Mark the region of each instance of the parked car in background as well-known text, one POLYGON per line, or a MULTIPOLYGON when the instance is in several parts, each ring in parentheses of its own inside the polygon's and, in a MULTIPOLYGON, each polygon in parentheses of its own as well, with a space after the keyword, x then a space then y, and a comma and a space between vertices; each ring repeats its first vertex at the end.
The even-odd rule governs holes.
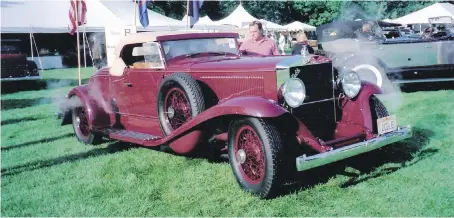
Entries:
POLYGON ((346 21, 344 22, 335 22, 317 27, 317 32, 319 43, 319 49, 318 54, 325 55, 333 59, 334 65, 338 70, 348 72, 352 70, 359 74, 362 80, 372 82, 385 90, 388 89, 392 91, 392 83, 399 84, 454 81, 454 35, 451 35, 447 29, 438 31, 434 31, 424 34, 416 36, 411 33, 405 33, 399 28, 399 24, 394 24, 381 21, 346 21), (371 25, 370 31, 366 32, 362 31, 363 25, 371 25))
POLYGON ((90 145, 100 143, 103 137, 152 147, 169 146, 174 152, 185 155, 205 149, 211 150, 215 153, 228 155, 233 174, 241 188, 263 198, 268 198, 279 194, 287 175, 321 166, 379 148, 412 136, 411 127, 398 125, 395 115, 389 114, 378 97, 381 93, 376 85, 361 81, 354 71, 340 76, 333 68, 330 58, 315 55, 273 56, 245 56, 240 54, 237 33, 171 33, 141 33, 129 35, 120 40, 115 52, 115 59, 112 67, 99 69, 89 80, 87 84, 73 88, 67 95, 67 102, 61 106, 60 116, 63 125, 72 124, 77 140, 90 145))
POLYGON ((39 70, 35 62, 27 60, 27 56, 21 48, 20 40, 16 39, 1 39, 1 81, 11 81, 34 80, 39 80, 41 79, 39 70))

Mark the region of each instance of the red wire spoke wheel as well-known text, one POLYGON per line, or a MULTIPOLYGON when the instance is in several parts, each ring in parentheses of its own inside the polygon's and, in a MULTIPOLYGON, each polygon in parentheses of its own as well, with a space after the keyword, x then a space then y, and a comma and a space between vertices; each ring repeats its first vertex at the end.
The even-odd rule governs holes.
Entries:
POLYGON ((229 128, 228 139, 228 145, 229 161, 234 175, 238 183, 242 189, 251 193, 261 198, 271 198, 277 195, 284 179, 284 166, 285 160, 284 147, 281 135, 277 128, 272 122, 257 118, 251 117, 234 120, 229 128))

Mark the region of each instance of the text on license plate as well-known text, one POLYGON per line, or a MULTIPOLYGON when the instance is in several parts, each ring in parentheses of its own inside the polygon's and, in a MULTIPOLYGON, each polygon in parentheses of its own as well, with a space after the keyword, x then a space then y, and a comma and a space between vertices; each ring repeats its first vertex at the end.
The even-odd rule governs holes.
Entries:
POLYGON ((395 131, 397 128, 397 123, 395 115, 391 115, 389 116, 377 119, 377 124, 378 134, 381 135, 390 132, 395 131))

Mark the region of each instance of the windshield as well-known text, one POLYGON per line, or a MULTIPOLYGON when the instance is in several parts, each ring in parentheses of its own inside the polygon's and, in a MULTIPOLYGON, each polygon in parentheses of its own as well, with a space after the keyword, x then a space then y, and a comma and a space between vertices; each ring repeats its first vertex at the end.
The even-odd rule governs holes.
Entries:
POLYGON ((217 53, 238 54, 238 48, 234 38, 204 38, 202 39, 188 39, 182 40, 168 41, 162 42, 165 58, 167 60, 180 56, 202 53, 217 53))

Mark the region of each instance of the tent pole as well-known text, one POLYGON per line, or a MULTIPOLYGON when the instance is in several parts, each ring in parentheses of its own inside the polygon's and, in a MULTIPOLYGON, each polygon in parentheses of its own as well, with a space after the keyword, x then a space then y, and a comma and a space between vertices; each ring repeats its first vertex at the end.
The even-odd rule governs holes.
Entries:
POLYGON ((76 3, 76 20, 76 24, 77 40, 77 48, 78 64, 78 75, 79 87, 81 84, 81 79, 80 62, 80 50, 79 33, 79 28, 78 16, 79 10, 77 2, 76 3))
POLYGON ((37 54, 38 61, 41 67, 41 70, 44 70, 42 63, 42 62, 39 56, 39 52, 37 48, 36 41, 35 41, 33 33, 32 34, 33 44, 35 45, 35 49, 37 54))
POLYGON ((85 30, 85 26, 84 24, 83 35, 83 44, 84 58, 84 64, 85 68, 87 67, 86 62, 86 51, 85 42, 86 44, 85 38, 85 34, 86 34, 85 30))
POLYGON ((32 33, 30 30, 30 42, 31 56, 33 61, 34 59, 33 45, 32 42, 33 44, 32 37, 32 33))

